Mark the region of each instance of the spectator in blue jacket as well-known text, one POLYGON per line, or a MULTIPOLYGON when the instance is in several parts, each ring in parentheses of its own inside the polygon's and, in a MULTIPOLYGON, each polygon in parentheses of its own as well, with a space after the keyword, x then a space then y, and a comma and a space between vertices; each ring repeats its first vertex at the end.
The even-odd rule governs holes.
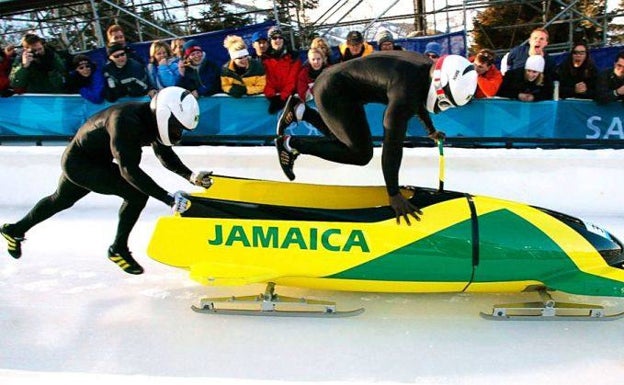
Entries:
POLYGON ((82 97, 95 104, 101 104, 104 100, 104 87, 105 83, 103 73, 89 57, 85 55, 79 54, 72 59, 72 69, 69 74, 67 85, 67 92, 71 94, 79 93, 82 97))
POLYGON ((104 68, 105 86, 104 96, 107 101, 114 102, 123 97, 138 97, 147 95, 151 98, 156 94, 156 90, 151 83, 148 76, 146 68, 137 61, 128 57, 127 52, 124 46, 118 43, 114 43, 107 47, 107 52, 109 61, 104 68))
POLYGON ((151 83, 157 90, 170 86, 176 86, 181 78, 180 65, 183 65, 178 58, 174 56, 173 52, 170 46, 164 42, 157 40, 150 45, 150 59, 147 68, 151 83))

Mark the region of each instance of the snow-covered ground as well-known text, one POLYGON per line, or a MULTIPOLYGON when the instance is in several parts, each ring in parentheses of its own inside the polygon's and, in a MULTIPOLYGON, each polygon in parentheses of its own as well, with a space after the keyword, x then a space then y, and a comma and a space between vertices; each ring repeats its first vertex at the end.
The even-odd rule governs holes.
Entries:
MULTIPOLYGON (((264 287, 218 288, 203 287, 190 280, 186 272, 156 263, 144 254, 157 217, 168 214, 170 209, 151 199, 132 235, 130 247, 147 272, 141 276, 125 275, 105 257, 115 230, 119 198, 90 195, 73 207, 30 230, 21 260, 10 259, 2 242, 0 256, 0 384, 26 384, 50 381, 66 384, 197 384, 209 382, 232 384, 283 384, 318 382, 327 384, 380 383, 447 384, 621 384, 624 377, 624 322, 490 322, 477 316, 497 303, 535 300, 531 294, 390 294, 333 292, 278 287, 279 294, 337 301, 339 308, 366 307, 364 315, 342 319, 298 319, 202 315, 188 309, 203 296, 259 294, 264 287)), ((602 226, 624 240, 624 150, 477 150, 446 148, 446 189, 526 202, 574 215, 602 226)), ((59 162, 63 147, 0 146, 0 223, 17 221, 38 199, 54 191, 60 171, 59 162)), ((273 148, 195 147, 175 149, 189 166, 237 176, 284 180, 273 148)), ((299 157, 295 169, 299 182, 382 185, 379 150, 368 167, 344 166, 309 157, 299 157)), ((435 148, 406 149, 400 183, 438 187, 438 156, 435 148)), ((146 147, 143 168, 169 191, 189 188, 188 183, 162 169, 146 147)), ((555 292, 555 299, 599 303, 615 311, 624 311, 624 299, 573 297, 555 292)))

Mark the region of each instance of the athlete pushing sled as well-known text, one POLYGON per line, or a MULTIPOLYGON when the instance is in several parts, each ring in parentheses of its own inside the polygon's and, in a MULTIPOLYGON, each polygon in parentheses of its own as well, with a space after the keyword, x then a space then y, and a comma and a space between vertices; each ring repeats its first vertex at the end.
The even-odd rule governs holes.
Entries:
POLYGON ((417 220, 422 212, 400 194, 398 177, 402 156, 402 148, 410 117, 417 115, 432 140, 443 140, 446 134, 435 129, 429 114, 464 105, 471 100, 477 86, 477 74, 472 64, 466 59, 457 55, 442 56, 435 64, 422 54, 406 51, 390 51, 377 53, 336 65, 324 70, 314 83, 314 98, 318 111, 299 103, 295 96, 290 97, 278 122, 276 144, 280 164, 288 179, 294 180, 293 164, 299 154, 314 155, 330 161, 358 165, 367 165, 373 156, 373 143, 364 108, 365 103, 381 103, 387 105, 383 121, 384 132, 382 152, 382 168, 390 205, 395 211, 398 224, 402 216, 409 226, 411 216, 417 220), (292 137, 284 134, 286 127, 295 120, 305 120, 320 130, 326 137, 292 137))
POLYGON ((78 131, 64 152, 62 159, 62 172, 57 189, 53 194, 42 199, 20 220, 13 224, 5 224, 0 228, 0 232, 7 241, 9 254, 16 259, 22 256, 21 244, 27 231, 35 225, 68 208, 92 191, 102 194, 121 196, 124 200, 119 211, 119 220, 115 240, 108 250, 108 258, 129 274, 142 274, 144 270, 133 258, 127 246, 129 235, 150 196, 155 198, 172 207, 179 212, 184 212, 190 203, 180 192, 169 193, 153 181, 139 166, 143 146, 150 145, 163 166, 194 184, 208 189, 212 185, 211 172, 202 171, 194 173, 182 163, 170 146, 181 139, 183 131, 192 130, 198 125, 199 107, 197 101, 189 91, 178 87, 163 88, 150 102, 130 102, 117 104, 93 115, 78 131))

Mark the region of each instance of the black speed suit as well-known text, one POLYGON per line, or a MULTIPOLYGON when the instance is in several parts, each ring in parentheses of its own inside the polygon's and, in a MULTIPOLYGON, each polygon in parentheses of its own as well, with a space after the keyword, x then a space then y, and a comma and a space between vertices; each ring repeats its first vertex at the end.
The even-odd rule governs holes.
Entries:
POLYGON ((115 105, 94 115, 84 123, 66 149, 62 158, 62 172, 57 189, 53 194, 42 199, 32 208, 28 214, 14 225, 15 234, 23 234, 37 224, 57 213, 68 208, 92 191, 100 194, 121 196, 124 200, 119 212, 119 221, 114 246, 121 248, 127 248, 128 237, 147 201, 149 195, 169 205, 173 205, 174 199, 139 167, 143 146, 151 145, 154 152, 164 166, 188 180, 192 172, 181 161, 171 148, 162 144, 157 141, 157 124, 148 102, 129 102, 115 105))
POLYGON ((380 52, 332 66, 322 72, 314 83, 314 99, 319 112, 307 107, 302 118, 313 124, 328 137, 291 137, 290 144, 301 153, 314 155, 330 161, 358 165, 365 165, 372 159, 373 153, 372 137, 364 108, 366 103, 379 103, 387 105, 383 120, 384 133, 382 155, 382 168, 389 196, 399 194, 398 177, 403 152, 402 148, 409 120, 416 114, 430 134, 435 131, 429 113, 426 109, 427 96, 431 82, 430 72, 432 64, 430 59, 418 53, 406 51, 386 51, 380 52))

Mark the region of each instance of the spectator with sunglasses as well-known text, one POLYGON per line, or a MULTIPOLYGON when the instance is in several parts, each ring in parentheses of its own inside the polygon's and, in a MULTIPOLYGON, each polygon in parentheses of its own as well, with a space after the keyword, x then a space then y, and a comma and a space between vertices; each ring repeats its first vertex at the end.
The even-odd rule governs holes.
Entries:
POLYGON ((503 77, 501 73, 495 65, 495 54, 492 50, 486 49, 482 49, 471 59, 478 75, 477 82, 477 88, 475 94, 475 98, 488 98, 496 96, 499 89, 503 81, 503 77))
POLYGON ((439 58, 441 56, 441 52, 442 48, 440 44, 436 42, 429 42, 425 47, 424 54, 435 63, 439 58))
POLYGON ((107 44, 110 45, 114 43, 121 44, 124 48, 128 57, 133 59, 137 61, 142 65, 146 64, 145 58, 138 54, 127 42, 123 28, 117 24, 112 24, 107 30, 107 44))
POLYGON ((288 98, 296 92, 297 77, 302 64, 297 53, 292 50, 287 43, 281 30, 276 27, 271 27, 268 32, 268 36, 270 40, 270 45, 263 62, 266 73, 266 85, 263 93, 269 102, 268 113, 275 114, 284 107, 288 98))
POLYGON ((572 50, 556 70, 557 77, 560 82, 559 97, 563 99, 568 98, 593 99, 595 94, 595 89, 599 70, 590 55, 587 45, 580 42, 574 44, 572 50))
POLYGON ((146 67, 142 65, 137 61, 128 57, 127 52, 124 46, 118 43, 114 43, 107 46, 107 52, 109 61, 104 68, 105 85, 104 96, 107 101, 114 102, 123 97, 139 97, 147 95, 151 98, 156 94, 156 89, 150 82, 146 67))
POLYGON ((104 87, 105 83, 103 73, 88 56, 80 54, 73 58, 72 63, 72 69, 69 74, 67 85, 67 93, 72 94, 79 93, 83 98, 95 104, 101 104, 104 100, 104 87))

